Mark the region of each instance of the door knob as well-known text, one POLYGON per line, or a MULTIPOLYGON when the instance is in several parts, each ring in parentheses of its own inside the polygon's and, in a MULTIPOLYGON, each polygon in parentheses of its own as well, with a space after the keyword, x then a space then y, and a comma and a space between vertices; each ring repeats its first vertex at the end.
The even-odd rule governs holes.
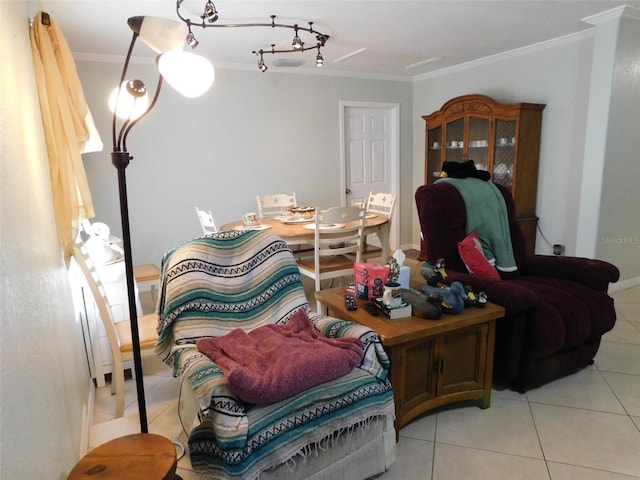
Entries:
POLYGON ((345 192, 347 195, 351 193, 351 190, 348 188, 346 188, 345 192))

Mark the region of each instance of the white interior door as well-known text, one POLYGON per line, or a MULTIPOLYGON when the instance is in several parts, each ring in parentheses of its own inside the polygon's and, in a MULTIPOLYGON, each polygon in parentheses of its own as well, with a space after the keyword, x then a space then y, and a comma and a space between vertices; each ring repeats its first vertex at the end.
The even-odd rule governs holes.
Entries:
POLYGON ((399 105, 383 103, 341 102, 341 132, 343 205, 352 205, 359 202, 366 202, 369 192, 385 192, 394 193, 397 199, 390 234, 390 244, 393 252, 399 245, 399 159, 398 142, 399 130, 398 121, 399 105))

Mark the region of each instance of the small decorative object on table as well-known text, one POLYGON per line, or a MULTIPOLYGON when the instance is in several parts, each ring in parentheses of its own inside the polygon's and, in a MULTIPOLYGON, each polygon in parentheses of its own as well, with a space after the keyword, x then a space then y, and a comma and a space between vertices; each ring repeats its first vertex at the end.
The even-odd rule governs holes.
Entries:
POLYGON ((412 316, 412 304, 405 302, 401 299, 401 303, 395 307, 391 307, 385 303, 382 299, 378 298, 372 303, 383 315, 390 319, 394 319, 410 317, 412 316))
POLYGON ((465 307, 465 301, 467 297, 464 287, 460 282, 457 281, 452 283, 450 287, 433 287, 430 285, 422 285, 422 291, 428 296, 430 296, 436 292, 442 296, 442 310, 444 313, 457 314, 463 311, 465 307))
POLYGON ((412 308, 412 315, 422 318, 432 320, 440 319, 442 312, 441 306, 442 300, 441 296, 437 297, 433 295, 427 298, 424 294, 412 289, 405 289, 401 289, 402 297, 405 301, 411 304, 412 308))
POLYGON ((481 291, 477 294, 474 293, 472 287, 469 285, 465 285, 464 288, 468 298, 465 301, 465 306, 470 307, 475 307, 482 308, 486 305, 487 301, 487 296, 485 292, 481 291))
POLYGON ((445 260, 441 258, 437 260, 436 265, 432 265, 427 262, 423 262, 421 268, 421 273, 423 277, 427 280, 428 285, 433 287, 437 287, 438 283, 442 280, 447 276, 445 269, 445 260))
POLYGON ((404 260, 404 254, 399 250, 394 253, 394 255, 389 257, 387 261, 388 273, 388 279, 384 286, 384 292, 382 296, 382 302, 386 308, 397 308, 404 304, 400 290, 402 285, 398 282, 398 276, 399 278, 401 264, 404 260), (398 252, 400 252, 401 256, 397 257, 398 252))
POLYGON ((388 282, 397 283, 400 271, 400 266, 397 260, 394 256, 390 256, 387 261, 388 269, 388 282))

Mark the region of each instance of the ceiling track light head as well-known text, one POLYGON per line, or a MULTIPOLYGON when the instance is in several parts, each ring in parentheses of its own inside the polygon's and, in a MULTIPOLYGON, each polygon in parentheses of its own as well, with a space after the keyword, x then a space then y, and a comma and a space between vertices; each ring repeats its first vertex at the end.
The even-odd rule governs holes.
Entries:
MULTIPOLYGON (((208 0, 205 5, 203 15, 200 17, 204 20, 205 18, 209 23, 213 23, 217 21, 219 17, 217 10, 215 6, 211 0, 208 0)), ((178 7, 179 9, 179 4, 178 7)))
POLYGON ((265 52, 261 49, 261 50, 252 52, 255 53, 253 54, 259 55, 258 67, 259 69, 262 73, 266 72, 268 68, 263 59, 263 55, 265 52))
POLYGON ((205 28, 209 27, 218 28, 261 27, 266 27, 276 29, 293 29, 295 33, 290 48, 276 48, 275 44, 271 44, 271 50, 266 50, 253 51, 252 53, 260 56, 259 67, 263 73, 268 68, 264 63, 263 54, 267 53, 272 54, 277 54, 297 52, 303 52, 313 49, 317 49, 316 64, 319 68, 324 62, 320 49, 325 46, 330 36, 315 30, 313 26, 314 22, 308 22, 308 27, 301 26, 297 24, 276 23, 276 15, 270 15, 270 22, 261 23, 251 22, 227 23, 215 23, 219 17, 216 7, 211 0, 207 0, 199 21, 194 21, 183 16, 180 9, 185 0, 176 0, 176 12, 179 19, 189 27, 189 33, 186 41, 193 49, 199 43, 191 31, 191 25, 196 25, 205 28), (300 32, 310 35, 315 36, 315 41, 304 42, 300 36, 300 32))
POLYGON ((191 23, 189 22, 187 23, 188 27, 188 33, 185 40, 188 45, 192 48, 194 49, 199 45, 199 41, 196 38, 191 29, 191 23))
POLYGON ((316 58, 316 66, 318 67, 322 67, 324 64, 324 60, 320 50, 320 46, 318 46, 318 52, 316 58))
POLYGON ((295 33, 292 43, 293 50, 297 50, 301 51, 303 47, 303 43, 300 38, 298 34, 298 30, 299 28, 297 24, 294 25, 295 33))

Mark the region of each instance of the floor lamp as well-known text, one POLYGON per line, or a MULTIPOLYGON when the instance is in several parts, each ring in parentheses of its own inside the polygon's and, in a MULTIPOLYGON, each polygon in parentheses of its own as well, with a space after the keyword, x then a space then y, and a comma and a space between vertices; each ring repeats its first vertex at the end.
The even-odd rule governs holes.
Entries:
POLYGON ((144 389, 135 290, 126 179, 126 169, 133 158, 127 150, 126 141, 131 128, 149 113, 157 101, 164 80, 184 95, 190 97, 196 97, 206 92, 213 82, 214 74, 213 67, 209 61, 192 53, 181 52, 185 41, 184 25, 180 22, 156 17, 140 16, 128 18, 128 24, 133 32, 133 36, 125 61, 119 85, 114 92, 110 105, 113 111, 112 120, 113 150, 111 154, 112 163, 117 169, 125 269, 133 349, 135 378, 138 402, 141 433, 148 433, 148 427, 144 389), (126 76, 132 52, 138 37, 158 53, 157 62, 160 73, 153 100, 149 102, 146 87, 141 80, 127 80, 126 76), (118 118, 122 119, 122 126, 117 130, 118 118))

